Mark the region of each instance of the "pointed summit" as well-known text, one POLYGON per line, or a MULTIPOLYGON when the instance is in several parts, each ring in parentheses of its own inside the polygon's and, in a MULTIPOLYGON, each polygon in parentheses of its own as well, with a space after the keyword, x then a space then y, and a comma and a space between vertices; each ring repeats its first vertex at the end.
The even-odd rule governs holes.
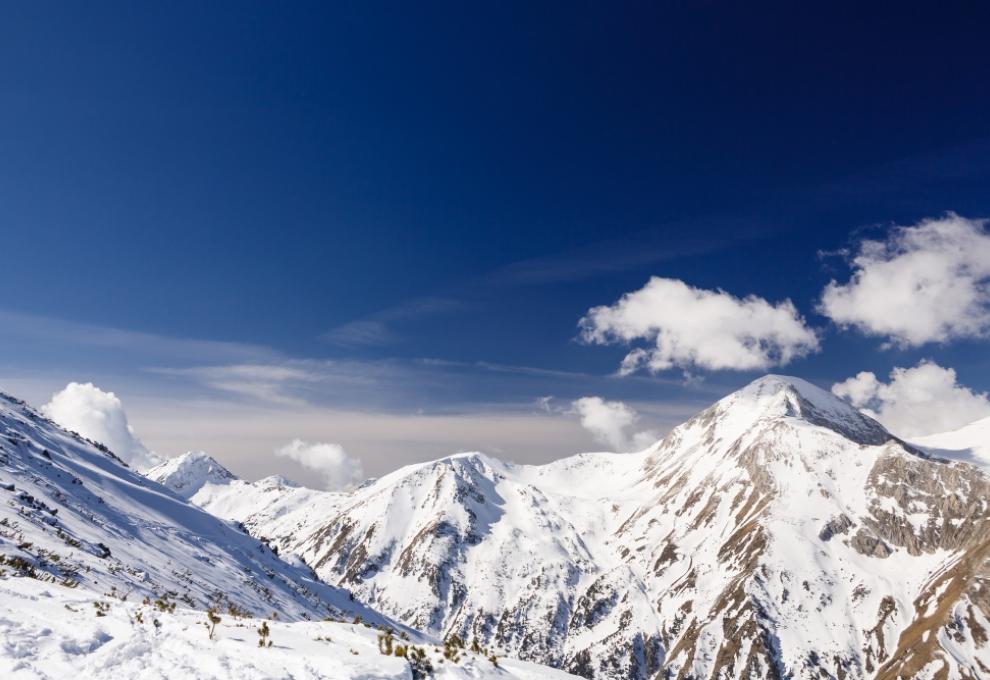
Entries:
POLYGON ((838 397, 800 378, 770 374, 758 379, 718 401, 697 417, 715 421, 721 429, 744 430, 760 421, 788 419, 797 419, 813 425, 827 428, 860 444, 869 445, 881 444, 894 438, 882 425, 838 397))
POLYGON ((183 498, 188 500, 207 484, 226 484, 238 478, 204 451, 192 451, 171 459, 149 470, 145 476, 164 485, 183 498))

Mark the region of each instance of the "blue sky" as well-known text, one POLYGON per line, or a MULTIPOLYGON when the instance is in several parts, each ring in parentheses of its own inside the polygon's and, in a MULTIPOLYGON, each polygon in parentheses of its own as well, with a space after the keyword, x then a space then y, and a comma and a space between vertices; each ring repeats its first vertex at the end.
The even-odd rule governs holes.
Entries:
POLYGON ((954 213, 973 220, 990 216, 990 98, 984 17, 953 3, 890 7, 697 4, 497 4, 253 3, 26 3, 5 8, 0 37, 0 241, 6 294, 0 307, 0 384, 40 405, 69 381, 91 382, 122 397, 138 436, 165 455, 205 447, 248 476, 282 469, 270 453, 282 439, 339 441, 373 473, 461 448, 485 448, 519 460, 543 460, 599 445, 568 410, 571 401, 589 394, 634 405, 642 427, 661 432, 708 401, 768 370, 800 375, 826 387, 865 370, 886 381, 889 371, 927 359, 956 370, 959 383, 979 393, 990 389, 990 368, 982 331, 908 345, 838 326, 815 308, 829 280, 849 281, 849 259, 863 239, 888 239, 892 228, 954 213), (819 350, 767 369, 711 370, 697 365, 619 378, 614 374, 629 346, 580 343, 578 322, 590 309, 642 288, 653 275, 696 287, 792 304, 819 337, 819 350), (269 429, 244 435, 245 418, 269 429))

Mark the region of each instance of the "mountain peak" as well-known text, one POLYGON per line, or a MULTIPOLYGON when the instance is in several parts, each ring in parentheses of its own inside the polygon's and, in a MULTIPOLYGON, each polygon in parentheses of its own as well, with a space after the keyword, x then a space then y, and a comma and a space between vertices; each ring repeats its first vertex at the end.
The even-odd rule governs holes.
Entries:
POLYGON ((293 489, 302 487, 302 485, 280 474, 277 474, 259 479, 252 484, 258 488, 269 489, 286 488, 293 489))
POLYGON ((749 397, 760 397, 788 392, 799 395, 812 403, 833 405, 837 402, 847 408, 851 408, 829 392, 803 379, 792 376, 773 374, 768 374, 753 381, 731 395, 745 395, 749 397))
POLYGON ((226 484, 237 478, 233 474, 213 458, 202 451, 191 451, 170 459, 148 471, 146 476, 164 485, 185 499, 189 499, 207 484, 226 484))
POLYGON ((701 415, 717 417, 723 427, 728 427, 734 430, 745 430, 758 421, 786 419, 795 419, 832 430, 858 443, 873 445, 887 442, 892 436, 883 426, 854 407, 831 393, 800 378, 770 374, 757 379, 720 400, 701 415))

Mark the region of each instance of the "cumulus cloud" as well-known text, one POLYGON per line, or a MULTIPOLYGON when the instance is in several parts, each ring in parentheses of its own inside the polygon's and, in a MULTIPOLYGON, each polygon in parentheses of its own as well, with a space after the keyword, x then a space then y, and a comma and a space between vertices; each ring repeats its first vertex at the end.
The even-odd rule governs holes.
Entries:
POLYGON ((650 346, 636 348, 629 352, 622 362, 618 373, 625 376, 643 367, 654 373, 675 367, 717 370, 756 370, 786 364, 794 359, 818 350, 818 339, 789 300, 774 304, 756 296, 737 298, 725 292, 694 288, 679 280, 654 277, 643 288, 624 295, 615 305, 593 307, 580 322, 582 339, 588 343, 604 344, 645 340, 650 346))
POLYGON ((615 451, 623 451, 640 450, 652 444, 657 438, 657 434, 651 431, 629 432, 639 420, 638 412, 621 401, 606 401, 598 396, 579 398, 571 403, 571 412, 579 416, 581 425, 592 434, 595 440, 608 446, 615 451))
POLYGON ((53 396, 50 402, 41 407, 42 413, 62 427, 74 431, 87 438, 105 445, 119 457, 130 465, 142 471, 162 462, 161 458, 149 450, 134 434, 120 400, 113 392, 102 391, 91 383, 83 384, 72 382, 53 396))
POLYGON ((287 458, 321 474, 325 481, 326 488, 330 490, 342 490, 363 480, 363 471, 360 461, 348 455, 341 445, 334 443, 310 443, 295 439, 288 444, 274 451, 276 456, 287 458))
POLYGON ((852 327, 868 335, 886 337, 891 344, 901 346, 917 346, 930 342, 944 342, 959 338, 986 337, 990 332, 990 234, 985 230, 986 220, 972 220, 950 213, 941 218, 925 220, 914 226, 893 228, 885 241, 863 240, 851 261, 853 275, 845 285, 832 280, 823 291, 819 311, 843 327, 852 327))
POLYGON ((832 387, 832 392, 848 401, 879 421, 895 434, 907 438, 954 430, 980 418, 990 416, 990 400, 986 393, 978 393, 958 383, 955 371, 924 360, 913 368, 895 368, 890 375, 889 382, 884 383, 871 372, 862 372, 832 387))

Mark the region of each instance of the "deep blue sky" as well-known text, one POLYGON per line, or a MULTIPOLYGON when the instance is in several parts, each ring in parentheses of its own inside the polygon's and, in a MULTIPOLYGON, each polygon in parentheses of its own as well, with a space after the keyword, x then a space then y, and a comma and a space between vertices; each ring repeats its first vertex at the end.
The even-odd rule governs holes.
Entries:
MULTIPOLYGON (((593 305, 610 303, 656 274, 742 295, 792 299, 811 323, 826 328, 822 352, 785 369, 825 383, 868 368, 880 374, 928 356, 956 368, 969 386, 990 389, 986 350, 976 343, 881 352, 880 341, 836 332, 813 309, 823 284, 847 270, 818 252, 848 246, 857 235, 953 210, 969 217, 990 217, 990 52, 976 3, 872 4, 621 3, 42 3, 7 3, 0 18, 0 251, 7 313, 164 336, 242 343, 296 359, 481 362, 605 376, 624 352, 574 343, 577 320, 593 305)), ((128 352, 88 352, 67 341, 14 338, 4 343, 4 373, 127 384, 124 374, 161 375, 147 370, 218 363, 214 356, 127 358, 128 352)), ((600 384, 544 384, 535 376, 508 384, 468 371, 417 391, 410 408, 600 392, 600 384)), ((607 397, 643 400, 680 395, 675 371, 669 384, 644 380, 616 383, 607 397)), ((707 385, 738 385, 752 375, 707 375, 707 385)))

